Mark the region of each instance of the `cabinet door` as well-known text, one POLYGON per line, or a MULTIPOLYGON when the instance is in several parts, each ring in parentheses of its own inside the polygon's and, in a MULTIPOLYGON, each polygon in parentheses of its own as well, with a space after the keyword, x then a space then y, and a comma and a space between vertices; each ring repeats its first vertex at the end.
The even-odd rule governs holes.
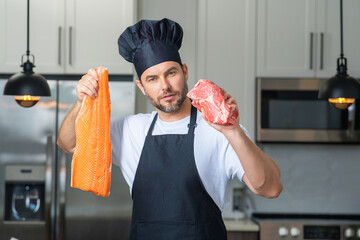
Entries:
MULTIPOLYGON (((40 73, 62 73, 64 68, 59 61, 59 56, 61 49, 60 33, 59 30, 63 25, 64 5, 58 0, 34 0, 30 2, 30 54, 35 55, 35 67, 34 71, 40 73)), ((0 0, 0 72, 5 73, 13 73, 23 71, 20 67, 21 63, 21 56, 26 53, 27 47, 27 2, 22 0, 0 0)))
MULTIPOLYGON (((340 1, 336 0, 319 0, 318 13, 318 33, 320 38, 318 43, 319 47, 317 62, 319 62, 318 68, 315 76, 328 78, 336 74, 336 69, 337 59, 340 55, 340 1)), ((360 56, 359 51, 357 51, 360 39, 360 29, 357 25, 360 21, 359 9, 360 9, 360 0, 347 0, 343 2, 343 36, 344 54, 348 61, 348 74, 353 77, 358 78, 360 77, 360 56)))
POLYGON ((237 100, 242 124, 246 126, 249 132, 253 133, 255 128, 254 123, 254 101, 253 101, 255 90, 255 58, 255 23, 256 19, 255 14, 255 1, 251 0, 230 0, 222 1, 200 0, 199 5, 198 49, 197 64, 197 79, 204 78, 211 80, 223 88, 237 100))
POLYGON ((257 55, 257 76, 268 77, 313 77, 315 73, 315 55, 314 51, 315 45, 315 32, 316 28, 315 19, 315 13, 316 1, 312 0, 295 0, 291 1, 285 0, 258 0, 258 18, 257 55))
POLYGON ((134 24, 135 18, 135 0, 68 0, 66 7, 66 57, 65 61, 66 67, 66 73, 86 73, 89 68, 94 68, 98 66, 107 67, 110 74, 133 74, 132 64, 128 63, 119 55, 118 50, 117 40, 121 33, 130 25, 134 24))

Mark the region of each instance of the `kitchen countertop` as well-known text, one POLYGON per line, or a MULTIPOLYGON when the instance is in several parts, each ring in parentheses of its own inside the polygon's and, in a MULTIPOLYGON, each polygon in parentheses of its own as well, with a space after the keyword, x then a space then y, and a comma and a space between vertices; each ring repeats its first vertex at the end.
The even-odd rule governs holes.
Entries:
POLYGON ((248 232, 257 232, 259 231, 259 227, 256 223, 249 219, 232 220, 228 219, 224 219, 224 221, 227 231, 231 231, 248 232))

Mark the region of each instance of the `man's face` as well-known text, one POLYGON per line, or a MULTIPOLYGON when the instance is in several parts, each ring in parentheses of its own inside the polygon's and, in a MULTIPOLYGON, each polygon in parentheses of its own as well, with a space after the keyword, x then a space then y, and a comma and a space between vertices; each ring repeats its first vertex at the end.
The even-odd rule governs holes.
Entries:
POLYGON ((183 103, 186 98, 186 95, 188 91, 187 80, 188 80, 187 67, 184 63, 182 68, 179 63, 171 61, 167 61, 153 66, 144 71, 141 77, 141 81, 137 80, 137 84, 140 89, 154 107, 162 111, 167 113, 172 112, 178 110, 183 103))

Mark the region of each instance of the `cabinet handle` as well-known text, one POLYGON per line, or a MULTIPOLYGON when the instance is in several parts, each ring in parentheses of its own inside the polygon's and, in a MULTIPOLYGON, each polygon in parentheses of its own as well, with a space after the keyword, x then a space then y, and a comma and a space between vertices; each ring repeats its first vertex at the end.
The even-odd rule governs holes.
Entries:
POLYGON ((72 27, 69 27, 69 65, 72 65, 72 27))
POLYGON ((322 31, 320 34, 320 70, 323 70, 323 61, 324 59, 323 60, 324 55, 323 57, 324 53, 324 34, 322 31))
POLYGON ((312 31, 310 34, 310 68, 312 71, 313 67, 313 44, 314 34, 312 31))
POLYGON ((61 38, 62 31, 62 27, 59 27, 58 30, 58 65, 61 65, 61 42, 62 36, 61 38))

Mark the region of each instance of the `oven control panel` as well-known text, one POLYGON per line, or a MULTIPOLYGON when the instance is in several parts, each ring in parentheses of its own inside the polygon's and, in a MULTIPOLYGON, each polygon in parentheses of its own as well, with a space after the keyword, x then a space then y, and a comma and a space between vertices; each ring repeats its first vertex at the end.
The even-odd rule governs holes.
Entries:
POLYGON ((295 222, 269 221, 260 221, 260 240, 327 240, 360 240, 360 223, 340 223, 332 222, 312 223, 293 221, 295 222))

